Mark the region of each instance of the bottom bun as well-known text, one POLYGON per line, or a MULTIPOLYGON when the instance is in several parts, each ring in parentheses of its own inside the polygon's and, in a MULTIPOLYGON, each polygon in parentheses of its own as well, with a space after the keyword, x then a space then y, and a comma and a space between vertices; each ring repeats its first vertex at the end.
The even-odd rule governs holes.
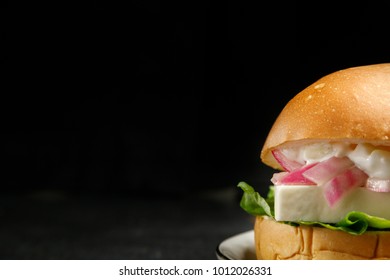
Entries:
POLYGON ((321 227, 305 226, 293 226, 275 221, 276 220, 263 216, 257 216, 254 227, 256 252, 257 259, 270 260, 287 260, 291 259, 312 260, 356 260, 360 259, 364 260, 369 259, 390 259, 390 231, 368 231, 361 235, 354 235, 341 231, 336 231, 321 227))

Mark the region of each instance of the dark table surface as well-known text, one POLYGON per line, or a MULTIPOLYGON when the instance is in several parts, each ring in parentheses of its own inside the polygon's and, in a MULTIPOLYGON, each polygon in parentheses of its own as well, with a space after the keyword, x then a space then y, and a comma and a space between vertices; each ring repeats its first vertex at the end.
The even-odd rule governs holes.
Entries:
POLYGON ((72 193, 61 190, 43 190, 26 193, 5 193, 0 198, 0 216, 1 220, 0 235, 0 259, 156 259, 216 259, 215 249, 221 241, 235 234, 252 229, 253 219, 239 207, 239 189, 232 187, 224 189, 177 195, 142 195, 91 193, 72 193))

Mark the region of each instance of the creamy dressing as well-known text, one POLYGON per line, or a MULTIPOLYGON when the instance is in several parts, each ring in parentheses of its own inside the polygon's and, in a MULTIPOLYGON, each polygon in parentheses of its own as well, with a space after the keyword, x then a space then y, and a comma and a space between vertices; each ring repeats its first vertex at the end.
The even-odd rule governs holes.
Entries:
POLYGON ((355 146, 347 143, 316 143, 312 144, 304 145, 297 148, 286 148, 281 150, 284 155, 289 159, 304 164, 308 164, 316 162, 320 162, 335 156, 340 157, 347 156, 355 165, 366 173, 369 177, 373 178, 389 180, 390 178, 390 151, 379 148, 369 144, 359 144, 355 146))
POLYGON ((388 151, 377 149, 374 146, 366 144, 359 144, 348 156, 355 164, 358 167, 366 173, 369 177, 381 179, 390 179, 390 152, 388 151))

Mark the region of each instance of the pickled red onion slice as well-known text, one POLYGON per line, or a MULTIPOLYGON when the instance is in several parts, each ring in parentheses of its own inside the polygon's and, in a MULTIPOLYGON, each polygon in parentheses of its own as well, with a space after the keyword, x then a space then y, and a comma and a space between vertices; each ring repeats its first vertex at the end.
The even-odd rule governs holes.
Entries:
POLYGON ((271 179, 271 182, 275 185, 279 185, 282 179, 290 173, 288 172, 276 172, 278 173, 274 173, 271 179))
POLYGON ((304 177, 317 184, 317 185, 321 185, 333 178, 339 174, 344 172, 347 169, 353 166, 355 164, 347 157, 332 157, 320 163, 315 166, 309 169, 302 174, 304 177))
POLYGON ((281 165, 283 169, 287 171, 292 171, 301 168, 303 165, 295 161, 291 160, 288 159, 281 151, 276 149, 277 150, 273 150, 272 153, 276 161, 281 165))
POLYGON ((366 188, 373 191, 378 192, 390 192, 390 180, 388 179, 382 179, 372 178, 368 178, 367 182, 366 183, 366 188))
POLYGON ((279 185, 284 185, 282 184, 289 185, 316 185, 314 182, 308 179, 302 175, 305 171, 310 170, 313 166, 317 165, 317 163, 313 163, 313 164, 306 165, 298 169, 291 172, 284 172, 276 173, 279 175, 274 175, 272 179, 271 180, 274 184, 279 185))
POLYGON ((336 203, 349 191, 357 187, 363 186, 368 178, 367 174, 363 172, 363 171, 356 167, 349 168, 345 172, 338 175, 329 181, 324 185, 324 194, 329 206, 332 207, 336 203))

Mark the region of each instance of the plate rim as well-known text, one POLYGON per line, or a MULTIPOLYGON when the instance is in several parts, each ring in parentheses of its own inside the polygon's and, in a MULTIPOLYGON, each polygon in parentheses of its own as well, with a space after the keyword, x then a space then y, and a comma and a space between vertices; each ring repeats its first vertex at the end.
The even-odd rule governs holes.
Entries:
POLYGON ((219 260, 236 260, 234 259, 229 257, 224 254, 221 250, 221 245, 223 245, 225 243, 241 237, 244 235, 252 235, 254 234, 254 230, 252 229, 253 230, 249 230, 238 233, 228 237, 221 241, 216 247, 215 251, 216 255, 219 260))

